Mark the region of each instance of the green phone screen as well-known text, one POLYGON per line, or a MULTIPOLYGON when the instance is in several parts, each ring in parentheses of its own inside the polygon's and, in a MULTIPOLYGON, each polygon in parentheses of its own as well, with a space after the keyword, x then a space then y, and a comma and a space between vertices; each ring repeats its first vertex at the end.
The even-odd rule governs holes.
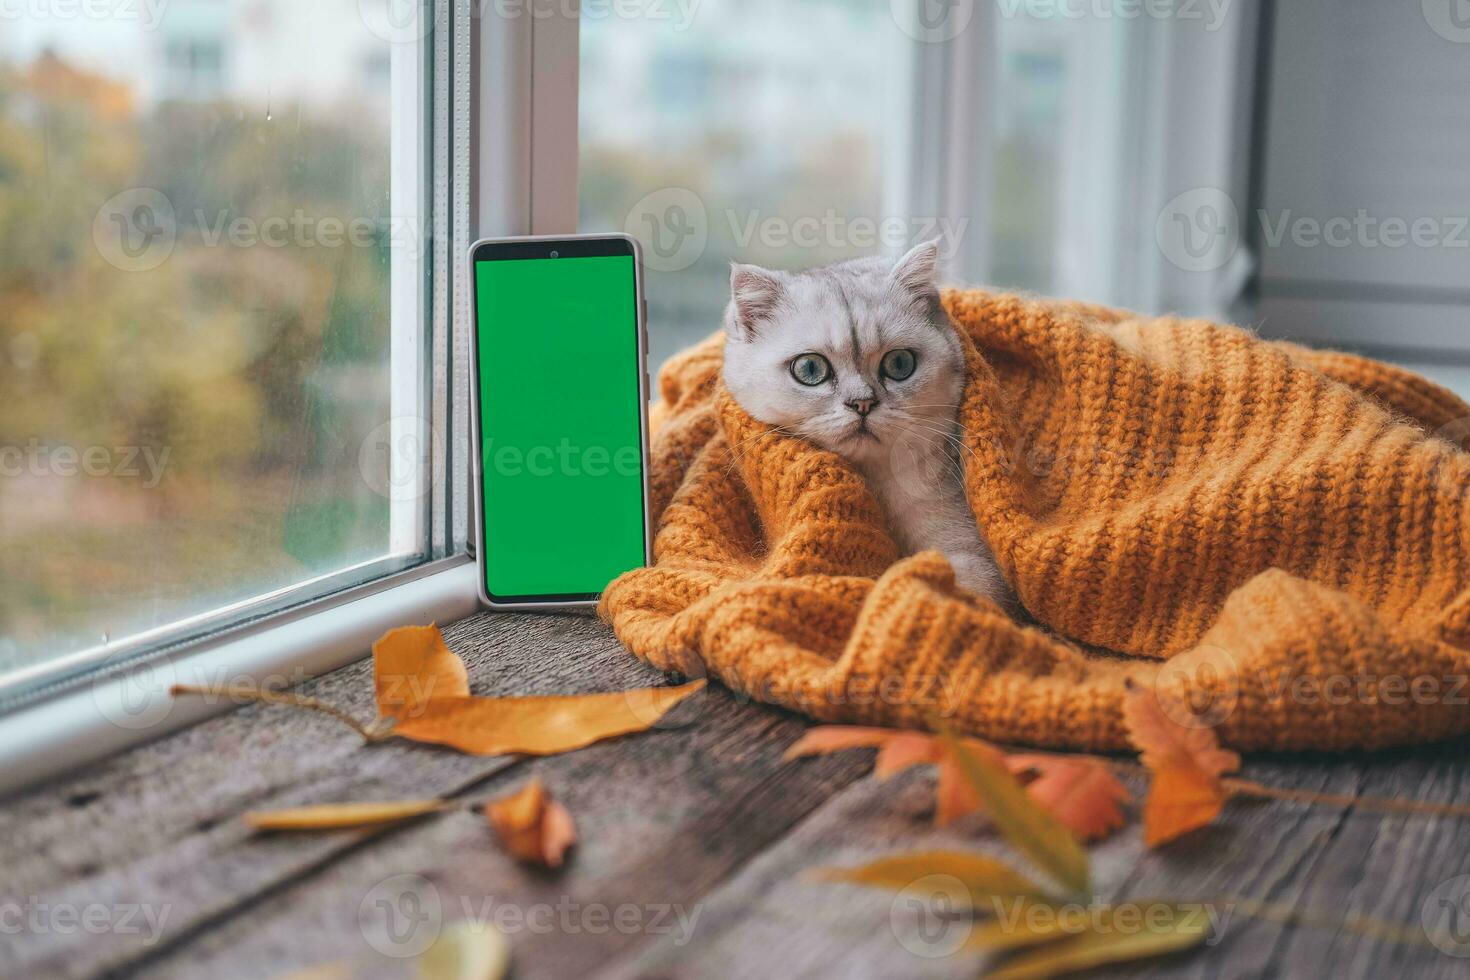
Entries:
POLYGON ((486 592, 497 601, 591 598, 622 572, 642 565, 645 559, 642 430, 635 260, 631 254, 478 260, 475 264, 483 494, 482 534, 486 592))

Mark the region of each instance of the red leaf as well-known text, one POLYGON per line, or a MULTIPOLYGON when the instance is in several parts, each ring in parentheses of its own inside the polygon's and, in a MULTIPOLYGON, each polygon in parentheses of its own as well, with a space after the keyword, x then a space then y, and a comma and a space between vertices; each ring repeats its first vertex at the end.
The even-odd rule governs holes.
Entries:
POLYGON ((1011 768, 1034 771, 1039 774, 1027 787, 1029 794, 1077 836, 1085 840, 1102 839, 1123 825, 1124 817, 1120 804, 1130 800, 1129 792, 1116 778, 1107 764, 1098 760, 1031 754, 1009 756, 1011 768))

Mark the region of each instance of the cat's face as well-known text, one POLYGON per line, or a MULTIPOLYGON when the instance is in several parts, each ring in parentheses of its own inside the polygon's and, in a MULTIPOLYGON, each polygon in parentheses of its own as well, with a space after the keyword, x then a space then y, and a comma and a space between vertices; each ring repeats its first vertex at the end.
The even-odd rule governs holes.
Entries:
POLYGON ((918 245, 893 266, 881 259, 864 259, 799 273, 777 272, 737 263, 731 271, 732 298, 725 317, 724 383, 750 415, 861 463, 892 460, 895 448, 916 442, 937 442, 952 428, 963 383, 963 361, 959 344, 940 306, 936 284, 937 242, 918 245))

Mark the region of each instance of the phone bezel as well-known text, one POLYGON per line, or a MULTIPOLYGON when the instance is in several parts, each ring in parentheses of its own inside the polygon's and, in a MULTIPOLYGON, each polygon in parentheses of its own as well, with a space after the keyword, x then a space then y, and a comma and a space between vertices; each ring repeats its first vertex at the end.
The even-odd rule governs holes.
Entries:
POLYGON ((588 234, 569 236, 525 236, 486 238, 475 242, 468 251, 468 287, 470 291, 471 359, 471 445, 474 515, 474 542, 477 572, 477 590, 481 604, 492 610, 524 610, 583 609, 596 606, 601 593, 561 595, 496 597, 488 592, 484 531, 485 508, 480 420, 479 337, 477 262, 549 257, 554 249, 566 258, 629 255, 633 258, 635 294, 635 328, 638 351, 638 380, 645 567, 652 563, 653 538, 649 474, 650 466, 648 344, 641 249, 636 239, 626 234, 588 234))

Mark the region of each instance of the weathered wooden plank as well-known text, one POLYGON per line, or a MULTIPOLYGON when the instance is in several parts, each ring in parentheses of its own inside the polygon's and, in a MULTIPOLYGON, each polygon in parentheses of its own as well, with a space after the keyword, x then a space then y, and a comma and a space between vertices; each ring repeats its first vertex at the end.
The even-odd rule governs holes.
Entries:
MULTIPOLYGON (((1470 873, 1470 857, 1464 846, 1470 825, 1459 819, 1385 814, 1361 810, 1274 802, 1231 806, 1228 826, 1252 848, 1277 827, 1293 827, 1292 848, 1264 849, 1254 855, 1255 872, 1225 883, 1230 893, 1274 901, 1329 920, 1360 915, 1422 931, 1424 908, 1441 884, 1470 873)), ((1455 956, 1427 944, 1406 945, 1332 928, 1262 922, 1235 915, 1212 956, 1216 963, 1228 960, 1241 975, 1328 975, 1348 979, 1399 975, 1422 977, 1464 977, 1470 968, 1468 944, 1455 956)), ((1366 796, 1465 803, 1470 800, 1464 741, 1416 750, 1359 756, 1347 761, 1328 759, 1256 763, 1251 774, 1270 785, 1309 787, 1321 785, 1366 796)), ((1144 864, 1136 887, 1152 888, 1160 877, 1144 864)), ((1206 961, 1190 965, 1190 976, 1216 975, 1206 961)), ((1461 926, 1470 925, 1470 908, 1461 907, 1461 926)), ((1457 892, 1462 901, 1470 891, 1457 892)))
MULTIPOLYGON (((610 967, 605 977, 907 976, 916 978, 974 976, 987 961, 981 954, 953 952, 969 931, 970 916, 939 917, 932 889, 917 881, 913 892, 898 896, 845 886, 812 883, 807 872, 820 865, 856 865, 882 854, 952 846, 1015 858, 982 824, 945 832, 929 827, 932 777, 920 775, 895 786, 862 779, 821 808, 791 834, 707 897, 697 943, 682 947, 661 938, 610 967)), ((1414 927, 1436 885, 1470 870, 1462 842, 1470 830, 1462 820, 1381 815, 1285 802, 1232 802, 1218 824, 1157 852, 1144 852, 1136 825, 1091 850, 1096 892, 1109 901, 1165 897, 1197 902, 1241 896, 1317 913, 1330 921, 1353 913, 1414 927)), ((1404 946, 1346 931, 1248 918, 1227 902, 1213 902, 1222 930, 1209 949, 1094 975, 1139 976, 1464 976, 1467 962, 1426 945, 1404 946)), ((1470 796, 1462 744, 1350 759, 1256 760, 1246 774, 1271 784, 1332 792, 1465 802, 1470 796)), ((1143 780, 1128 780, 1137 793, 1143 780)))
MULTIPOLYGON (((250 837, 237 818, 245 809, 338 799, 385 799, 457 793, 506 767, 512 760, 475 758, 394 741, 364 748, 355 734, 332 720, 276 707, 250 706, 97 765, 11 801, 0 814, 0 906, 47 910, 42 922, 17 936, 0 936, 0 975, 85 976, 156 948, 151 936, 114 927, 98 935, 49 921, 57 909, 121 919, 137 906, 163 920, 163 942, 222 918, 258 895, 316 869, 357 844, 338 836, 288 841, 250 837)), ((659 676, 624 653, 605 626, 587 617, 478 616, 446 632, 470 665, 475 693, 511 694, 608 690, 659 682, 659 676)), ((325 698, 368 720, 373 714, 370 664, 364 661, 303 686, 303 692, 325 698)))
MULTIPOLYGON (((401 937, 420 938, 439 924, 465 918, 496 920, 510 934, 519 976, 587 976, 623 951, 664 935, 678 940, 698 935, 701 897, 862 771, 860 760, 831 759, 799 772, 780 761, 780 750, 805 724, 783 713, 740 702, 721 688, 684 710, 687 727, 653 732, 556 757, 523 762, 472 794, 476 801, 511 790, 537 774, 576 816, 581 840, 561 872, 530 871, 505 857, 478 813, 458 813, 405 828, 335 862, 329 873, 303 879, 198 938, 134 964, 150 977, 230 976, 244 947, 267 973, 326 961, 349 960, 355 976, 402 976, 405 966, 379 951, 389 920, 402 927, 401 937), (407 880, 416 894, 407 904, 438 909, 435 917, 414 927, 394 889, 407 880), (357 917, 366 902, 370 912, 366 929, 357 917)), ((412 951, 419 944, 407 940, 401 951, 412 951)))
MULTIPOLYGON (((272 976, 326 961, 347 960, 355 977, 412 975, 409 959, 383 954, 388 921, 405 928, 388 952, 410 952, 427 933, 412 899, 437 898, 437 923, 485 916, 508 927, 520 976, 971 976, 985 962, 974 955, 942 955, 964 932, 925 915, 926 888, 901 897, 813 881, 803 872, 823 864, 852 864, 898 850, 947 845, 1009 853, 981 823, 938 832, 931 827, 932 776, 918 771, 882 786, 866 776, 866 752, 784 764, 779 756, 805 723, 716 689, 677 710, 671 722, 686 724, 543 760, 473 759, 435 748, 390 743, 366 748, 336 723, 275 708, 248 707, 11 801, 0 813, 0 904, 105 910, 112 929, 99 936, 49 925, 0 936, 0 975, 272 976), (475 803, 513 788, 539 773, 576 814, 583 837, 568 867, 557 873, 527 871, 497 850, 480 814, 465 809, 386 831, 318 836, 248 836, 236 818, 246 808, 333 799, 446 795, 475 803), (154 943, 142 915, 135 934, 117 929, 121 910, 135 903, 169 912, 154 943)), ((1136 826, 1092 850, 1098 892, 1105 898, 1243 896, 1333 915, 1358 913, 1412 926, 1437 884, 1470 872, 1464 820, 1394 816, 1281 802, 1235 802, 1216 826, 1158 852, 1142 852, 1136 826)), ((446 631, 469 663, 476 693, 523 694, 617 689, 655 682, 659 676, 623 652, 604 625, 585 617, 481 616, 446 631)), ((1113 975, 1463 975, 1466 960, 1345 932, 1235 916, 1214 948, 1113 975)), ((1470 800, 1470 764, 1462 744, 1372 756, 1252 759, 1246 775, 1277 786, 1463 802, 1470 800)), ((363 662, 304 687, 369 718, 371 675, 363 662)))

